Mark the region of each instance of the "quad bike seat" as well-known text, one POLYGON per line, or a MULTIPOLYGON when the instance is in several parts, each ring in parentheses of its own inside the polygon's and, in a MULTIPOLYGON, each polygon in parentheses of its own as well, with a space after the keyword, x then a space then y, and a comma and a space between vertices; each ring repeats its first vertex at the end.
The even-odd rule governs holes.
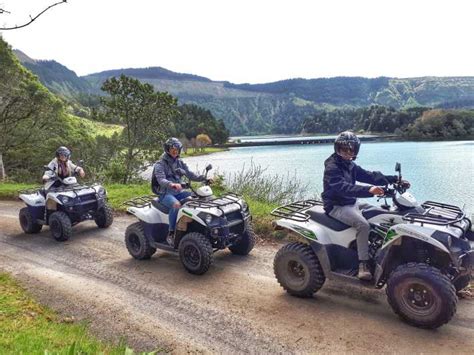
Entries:
POLYGON ((164 213, 167 214, 169 214, 169 208, 164 205, 160 202, 159 203, 158 199, 155 199, 151 201, 152 206, 164 213))
POLYGON ((342 231, 352 227, 343 223, 331 217, 327 214, 325 212, 321 211, 308 210, 306 213, 310 216, 310 219, 335 231, 342 231))

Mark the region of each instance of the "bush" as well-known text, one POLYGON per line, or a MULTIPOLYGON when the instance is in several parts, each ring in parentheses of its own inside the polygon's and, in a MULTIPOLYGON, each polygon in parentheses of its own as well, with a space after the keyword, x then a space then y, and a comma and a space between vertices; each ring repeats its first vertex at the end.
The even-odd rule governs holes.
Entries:
POLYGON ((249 168, 244 165, 241 171, 234 173, 228 175, 224 174, 225 185, 231 191, 257 200, 263 202, 271 204, 281 204, 303 199, 307 198, 308 184, 303 182, 296 177, 296 173, 292 175, 289 173, 285 175, 269 175, 265 174, 267 169, 255 164, 251 161, 249 168))

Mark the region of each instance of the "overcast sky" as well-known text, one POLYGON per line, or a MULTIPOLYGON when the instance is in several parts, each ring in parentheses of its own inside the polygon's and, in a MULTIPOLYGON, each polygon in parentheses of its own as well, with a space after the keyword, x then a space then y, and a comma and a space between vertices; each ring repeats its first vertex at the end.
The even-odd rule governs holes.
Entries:
MULTIPOLYGON (((54 59, 80 75, 116 68, 159 66, 178 72, 195 74, 215 80, 225 80, 237 83, 260 83, 299 77, 308 78, 341 76, 390 77, 443 76, 474 76, 474 1, 454 0, 439 1, 409 0, 166 0, 68 0, 67 4, 58 5, 41 16, 31 25, 19 30, 2 32, 4 39, 34 59, 54 59)), ((0 15, 0 24, 7 25, 20 24, 56 0, 0 0, 0 7, 12 13, 0 15)))

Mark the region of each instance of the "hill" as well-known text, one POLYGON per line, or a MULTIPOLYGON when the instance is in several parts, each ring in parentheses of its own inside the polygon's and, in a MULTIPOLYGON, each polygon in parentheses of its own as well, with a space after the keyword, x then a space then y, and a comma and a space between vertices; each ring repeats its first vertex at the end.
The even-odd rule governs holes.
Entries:
POLYGON ((379 105, 401 109, 413 107, 462 108, 474 108, 474 77, 441 77, 395 78, 381 77, 372 79, 360 77, 344 77, 309 79, 293 79, 261 84, 235 84, 228 82, 213 81, 207 78, 191 74, 177 73, 160 67, 119 69, 100 72, 81 77, 55 61, 34 61, 18 56, 25 66, 38 75, 42 83, 54 92, 69 98, 75 98, 80 101, 81 95, 102 95, 100 87, 107 78, 124 74, 152 84, 157 90, 166 91, 177 97, 180 103, 192 103, 210 110, 215 117, 222 119, 232 134, 301 133, 304 120, 317 112, 338 109, 356 108, 379 105))

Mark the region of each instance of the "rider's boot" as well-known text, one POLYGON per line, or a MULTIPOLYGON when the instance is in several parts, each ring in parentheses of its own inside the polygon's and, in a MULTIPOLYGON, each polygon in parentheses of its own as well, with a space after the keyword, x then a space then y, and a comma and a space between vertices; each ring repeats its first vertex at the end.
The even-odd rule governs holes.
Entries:
POLYGON ((169 231, 169 233, 166 239, 167 243, 171 246, 174 247, 174 231, 169 231))
POLYGON ((368 263, 365 261, 361 261, 359 264, 358 278, 361 280, 365 280, 368 281, 372 279, 372 275, 369 268, 368 263))

